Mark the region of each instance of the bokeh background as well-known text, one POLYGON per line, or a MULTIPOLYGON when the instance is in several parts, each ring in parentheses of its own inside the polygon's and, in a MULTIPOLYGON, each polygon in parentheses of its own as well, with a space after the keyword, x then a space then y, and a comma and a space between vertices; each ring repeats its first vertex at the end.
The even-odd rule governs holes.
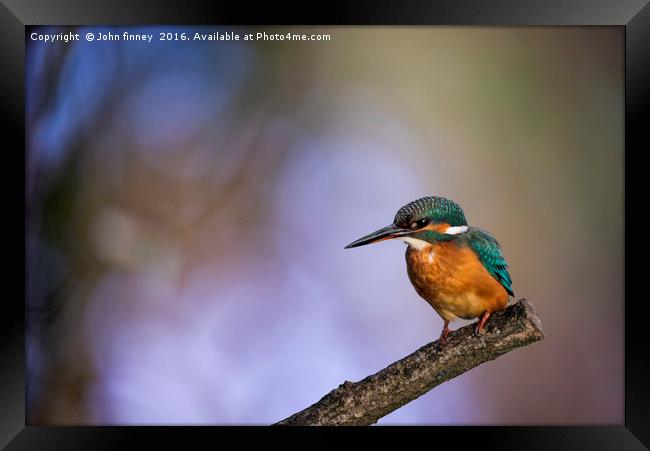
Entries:
POLYGON ((485 364, 445 384, 380 420, 378 424, 621 424, 623 420, 623 31, 622 27, 559 28, 391 27, 266 28, 266 32, 330 33, 330 42, 84 42, 85 32, 257 32, 258 28, 54 28, 31 28, 40 33, 80 32, 82 42, 47 44, 26 39, 27 47, 28 382, 27 403, 29 424, 269 424, 305 408, 345 380, 359 380, 438 337, 443 322, 415 292, 406 276, 403 242, 388 242, 353 250, 342 249, 351 241, 390 222, 399 206, 424 195, 441 195, 459 202, 470 223, 490 230, 500 241, 511 267, 516 297, 527 297, 540 312, 546 339, 485 364))

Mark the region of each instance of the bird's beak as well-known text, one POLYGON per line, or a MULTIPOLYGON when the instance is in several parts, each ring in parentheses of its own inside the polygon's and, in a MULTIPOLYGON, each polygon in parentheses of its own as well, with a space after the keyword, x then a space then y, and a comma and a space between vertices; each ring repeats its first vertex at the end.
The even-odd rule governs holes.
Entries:
POLYGON ((345 246, 345 250, 346 249, 357 247, 373 243, 406 235, 413 231, 409 229, 404 229, 396 226, 394 223, 388 226, 378 230, 359 239, 345 246))

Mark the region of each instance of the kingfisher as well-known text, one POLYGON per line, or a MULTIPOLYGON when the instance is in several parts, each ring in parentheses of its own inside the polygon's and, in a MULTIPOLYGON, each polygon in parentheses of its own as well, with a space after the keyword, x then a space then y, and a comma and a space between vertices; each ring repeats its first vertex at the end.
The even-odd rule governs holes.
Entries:
POLYGON ((356 247, 391 239, 399 239, 407 243, 406 260, 408 276, 417 293, 432 306, 445 323, 439 340, 440 344, 444 343, 450 331, 449 323, 459 318, 470 320, 479 318, 474 334, 481 334, 491 314, 506 308, 513 294, 511 277, 508 270, 508 264, 496 239, 486 231, 478 227, 468 226, 464 212, 458 204, 446 198, 435 196, 429 196, 412 201, 399 209, 392 224, 367 235, 347 245, 345 249, 356 247))

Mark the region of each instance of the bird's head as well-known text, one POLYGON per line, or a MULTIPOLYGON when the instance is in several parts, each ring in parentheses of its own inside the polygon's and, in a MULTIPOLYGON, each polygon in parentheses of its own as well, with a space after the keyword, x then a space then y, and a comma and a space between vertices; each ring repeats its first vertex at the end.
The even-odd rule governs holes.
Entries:
POLYGON ((347 245, 346 249, 356 247, 390 239, 398 238, 415 247, 452 238, 452 236, 467 231, 466 219, 463 211, 458 204, 445 198, 430 195, 411 202, 400 208, 395 216, 393 223, 361 238, 347 245))

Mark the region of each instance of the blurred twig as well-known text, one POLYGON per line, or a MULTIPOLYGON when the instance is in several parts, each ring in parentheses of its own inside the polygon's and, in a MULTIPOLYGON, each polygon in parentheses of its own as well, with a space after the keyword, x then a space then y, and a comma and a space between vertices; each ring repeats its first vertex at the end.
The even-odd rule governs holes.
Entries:
POLYGON ((468 325, 450 334, 446 343, 441 349, 437 341, 428 344, 375 374, 355 383, 345 382, 311 406, 281 421, 275 425, 371 425, 384 416, 426 393, 438 385, 455 377, 485 362, 492 360, 516 348, 541 340, 544 336, 539 318, 531 303, 522 299, 503 311, 493 315, 487 323, 486 332, 478 337, 474 335, 475 324, 468 325))

